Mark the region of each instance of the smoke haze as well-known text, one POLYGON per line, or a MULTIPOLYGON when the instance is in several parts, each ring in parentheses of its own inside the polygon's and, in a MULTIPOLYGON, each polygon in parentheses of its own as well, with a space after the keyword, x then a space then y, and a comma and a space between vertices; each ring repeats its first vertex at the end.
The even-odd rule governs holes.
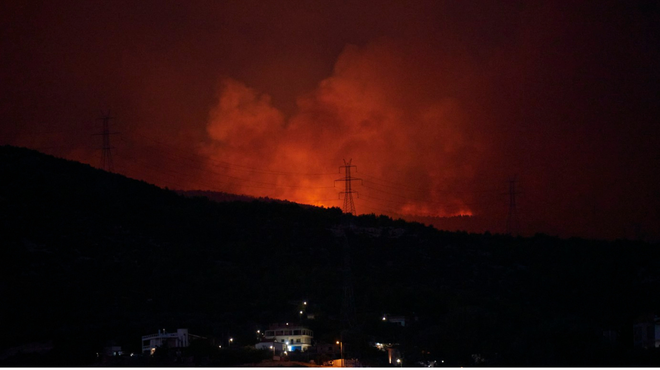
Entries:
POLYGON ((226 191, 326 206, 339 206, 343 160, 352 160, 362 181, 353 182, 358 213, 433 216, 474 215, 473 231, 503 232, 509 207, 509 180, 516 177, 516 205, 522 234, 542 232, 564 236, 660 239, 658 189, 660 154, 654 128, 659 118, 659 9, 654 2, 582 2, 575 4, 540 2, 345 1, 324 3, 291 1, 189 2, 168 1, 54 2, 5 2, 0 7, 0 45, 6 56, 0 62, 0 118, 2 143, 24 146, 98 166, 100 162, 99 115, 111 110, 116 172, 171 188, 226 191))

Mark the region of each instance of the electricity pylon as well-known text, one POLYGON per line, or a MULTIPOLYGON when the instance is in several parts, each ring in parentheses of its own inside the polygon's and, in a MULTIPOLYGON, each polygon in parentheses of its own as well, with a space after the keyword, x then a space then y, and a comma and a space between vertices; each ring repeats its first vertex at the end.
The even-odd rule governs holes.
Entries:
POLYGON ((354 167, 357 173, 357 166, 351 165, 352 159, 348 161, 344 160, 344 166, 339 166, 340 172, 343 167, 345 173, 345 177, 340 179, 335 180, 335 184, 338 181, 343 181, 345 184, 345 190, 339 193, 339 197, 341 198, 341 194, 344 194, 344 202, 342 210, 344 213, 349 214, 355 215, 356 211, 353 196, 354 193, 359 195, 357 192, 352 190, 352 181, 362 181, 362 179, 353 177, 351 175, 351 167, 354 167))
POLYGON ((102 149, 101 168, 109 172, 114 172, 114 169, 111 152, 112 147, 110 145, 110 135, 114 134, 118 134, 118 132, 109 132, 109 124, 110 120, 115 118, 110 116, 110 112, 109 112, 98 119, 103 121, 103 128, 102 132, 94 135, 101 135, 103 139, 102 149))

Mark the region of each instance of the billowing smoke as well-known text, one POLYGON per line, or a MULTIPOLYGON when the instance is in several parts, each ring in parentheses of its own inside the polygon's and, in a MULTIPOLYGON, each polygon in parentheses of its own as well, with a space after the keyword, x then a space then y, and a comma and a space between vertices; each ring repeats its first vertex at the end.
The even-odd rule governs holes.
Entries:
POLYGON ((391 41, 384 40, 365 47, 347 46, 337 60, 332 76, 323 80, 315 90, 297 99, 298 111, 288 118, 271 104, 269 96, 232 79, 225 79, 220 83, 218 105, 211 111, 207 131, 213 142, 202 150, 213 161, 227 164, 216 180, 229 191, 260 196, 266 195, 311 204, 340 206, 337 193, 343 190, 344 183, 333 181, 345 175, 337 172, 344 159, 351 160, 358 170, 351 175, 363 179, 352 184, 361 198, 356 200, 358 213, 392 213, 443 216, 472 213, 470 194, 460 194, 457 184, 472 177, 475 157, 480 146, 466 131, 468 116, 458 99, 448 93, 453 82, 451 76, 443 78, 420 73, 433 68, 407 56, 422 54, 420 50, 391 41), (446 83, 432 89, 435 94, 429 94, 429 85, 446 83))
POLYGON ((339 169, 345 159, 356 165, 355 204, 358 213, 446 216, 471 213, 470 222, 486 217, 482 227, 454 226, 475 231, 504 232, 509 209, 509 180, 516 177, 516 205, 522 234, 541 232, 564 236, 648 238, 660 241, 659 148, 655 131, 660 113, 658 7, 649 2, 465 1, 240 1, 188 2, 153 0, 115 2, 2 2, 0 16, 3 33, 0 42, 0 139, 4 143, 25 146, 70 159, 100 166, 99 111, 112 110, 113 153, 116 172, 167 188, 225 191, 327 206, 342 206, 339 169))

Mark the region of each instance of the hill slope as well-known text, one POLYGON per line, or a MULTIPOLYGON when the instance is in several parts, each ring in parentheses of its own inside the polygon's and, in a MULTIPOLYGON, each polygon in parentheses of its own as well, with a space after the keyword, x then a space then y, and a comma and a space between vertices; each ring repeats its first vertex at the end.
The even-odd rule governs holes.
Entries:
MULTIPOLYGON (((194 333, 220 339, 231 336, 244 345, 254 342, 254 330, 269 323, 299 319, 297 307, 289 303, 307 299, 317 319, 309 322, 319 340, 332 341, 341 329, 340 315, 343 292, 343 241, 335 232, 343 220, 340 210, 253 201, 216 203, 202 197, 188 198, 155 186, 26 149, 5 146, 0 148, 0 232, 2 236, 2 313, 0 350, 27 343, 52 340, 54 348, 47 357, 4 363, 85 365, 94 361, 93 354, 111 339, 130 351, 139 351, 139 337, 161 328, 187 327, 194 333)), ((638 314, 660 311, 660 299, 647 295, 660 286, 658 246, 629 242, 598 242, 576 239, 562 240, 541 235, 529 238, 442 232, 420 224, 372 216, 350 217, 351 228, 345 230, 350 252, 357 321, 364 338, 398 341, 410 362, 441 357, 456 364, 533 365, 636 365, 640 357, 628 349, 630 324, 638 314), (417 318, 403 330, 386 326, 379 319, 384 312, 417 318), (620 336, 615 343, 603 343, 602 330, 616 330, 620 336)), ((356 356, 368 356, 356 339, 352 349, 356 356)))

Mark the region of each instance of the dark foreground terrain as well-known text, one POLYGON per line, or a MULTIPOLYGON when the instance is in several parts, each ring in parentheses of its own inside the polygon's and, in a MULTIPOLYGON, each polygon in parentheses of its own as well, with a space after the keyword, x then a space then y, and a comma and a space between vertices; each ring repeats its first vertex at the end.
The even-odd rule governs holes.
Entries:
POLYGON ((204 197, 188 197, 152 185, 26 149, 0 146, 0 268, 1 274, 0 365, 90 365, 100 363, 96 354, 110 344, 121 346, 125 354, 135 353, 134 358, 114 359, 116 365, 169 365, 168 357, 139 357, 142 336, 163 329, 189 328, 190 332, 205 337, 183 353, 188 365, 231 365, 262 360, 263 354, 243 348, 256 342, 255 332, 271 323, 302 320, 315 331, 315 340, 331 344, 340 336, 344 288, 344 249, 348 242, 356 326, 345 334, 347 356, 358 357, 366 365, 385 365, 387 355, 370 347, 370 342, 398 343, 407 365, 436 360, 448 365, 533 366, 635 366, 660 364, 656 351, 632 348, 632 325, 640 316, 660 312, 660 246, 634 241, 564 240, 542 234, 529 238, 442 231, 419 224, 372 215, 344 218, 340 210, 304 207, 291 203, 249 201, 213 202, 204 197), (383 313, 407 317, 405 328, 381 321, 383 313), (234 350, 217 349, 230 336, 234 339, 234 350), (308 300, 305 317, 299 316, 298 302, 308 300))

